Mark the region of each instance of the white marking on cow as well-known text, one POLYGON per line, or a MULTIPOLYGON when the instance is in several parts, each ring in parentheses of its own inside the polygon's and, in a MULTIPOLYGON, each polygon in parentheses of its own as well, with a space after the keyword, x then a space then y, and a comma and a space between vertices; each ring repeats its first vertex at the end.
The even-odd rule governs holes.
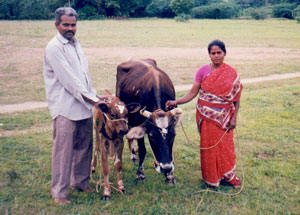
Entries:
POLYGON ((175 168, 174 163, 172 162, 169 164, 164 164, 160 163, 159 165, 155 166, 156 171, 160 173, 162 172, 162 169, 167 169, 171 168, 173 169, 169 172, 173 172, 175 168))
POLYGON ((138 94, 140 90, 137 90, 135 94, 136 96, 138 94))
POLYGON ((166 117, 160 117, 155 120, 155 122, 157 126, 158 127, 164 129, 168 127, 168 117, 164 116, 166 117))
POLYGON ((104 195, 106 196, 110 196, 110 192, 108 188, 106 187, 104 187, 104 195))
POLYGON ((120 113, 122 114, 124 112, 125 106, 120 104, 117 104, 116 106, 120 113))

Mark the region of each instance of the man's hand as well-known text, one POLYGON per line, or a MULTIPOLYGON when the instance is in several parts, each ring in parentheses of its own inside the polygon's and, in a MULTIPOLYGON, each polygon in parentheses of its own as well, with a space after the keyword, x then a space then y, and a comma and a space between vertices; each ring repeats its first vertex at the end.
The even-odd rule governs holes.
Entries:
POLYGON ((110 97, 112 97, 112 95, 96 95, 96 96, 99 100, 104 101, 110 97))

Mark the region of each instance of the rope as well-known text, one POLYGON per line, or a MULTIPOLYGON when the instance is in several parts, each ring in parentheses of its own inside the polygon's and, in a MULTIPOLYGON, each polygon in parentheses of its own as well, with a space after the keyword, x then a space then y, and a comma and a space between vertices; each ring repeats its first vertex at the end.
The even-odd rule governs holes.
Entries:
MULTIPOLYGON (((101 167, 101 160, 98 156, 100 151, 96 150, 96 154, 95 159, 97 159, 98 164, 99 168, 99 180, 97 181, 94 180, 92 176, 92 169, 90 172, 90 181, 95 184, 97 194, 98 193, 99 193, 102 187, 104 187, 105 184, 104 183, 102 180, 101 167)), ((123 194, 122 191, 113 186, 112 187, 112 183, 109 183, 111 188, 122 194, 123 194)))
POLYGON ((126 121, 124 122, 128 123, 128 120, 124 119, 125 118, 115 119, 110 119, 107 115, 106 113, 103 113, 107 120, 108 121, 114 121, 112 122, 119 121, 126 121))
MULTIPOLYGON (((228 128, 227 131, 226 129, 222 136, 217 142, 217 143, 212 146, 208 147, 200 147, 200 149, 205 150, 211 149, 217 146, 229 130, 228 128)), ((187 135, 183 126, 182 122, 180 122, 181 127, 187 140, 188 140, 189 144, 191 144, 193 147, 198 148, 198 146, 197 146, 191 142, 187 135)))
MULTIPOLYGON (((235 129, 237 136, 237 144, 238 152, 240 156, 240 159, 242 171, 242 183, 241 187, 239 191, 235 193, 226 193, 210 190, 209 188, 200 190, 196 192, 192 193, 192 195, 203 192, 207 192, 219 194, 227 196, 234 196, 240 194, 244 188, 244 181, 245 177, 243 164, 241 154, 239 144, 240 146, 239 136, 237 130, 238 129, 235 129)), ((217 142, 217 143, 210 147, 202 148, 201 147, 199 148, 205 150, 213 148, 218 145, 225 135, 226 133, 229 129, 227 129, 222 136, 217 142)), ((197 147, 196 145, 191 142, 186 134, 186 133, 183 126, 182 122, 180 122, 181 124, 182 129, 189 143, 195 147, 197 147)))

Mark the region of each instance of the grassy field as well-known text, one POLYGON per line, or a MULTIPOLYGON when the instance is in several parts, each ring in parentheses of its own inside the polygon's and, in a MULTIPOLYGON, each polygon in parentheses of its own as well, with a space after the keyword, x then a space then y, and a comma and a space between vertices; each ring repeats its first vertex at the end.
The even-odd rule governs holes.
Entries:
MULTIPOLYGON (((253 84, 246 84, 243 91, 236 135, 237 161, 237 174, 244 177, 244 189, 239 195, 231 196, 196 191, 207 189, 201 178, 199 148, 199 137, 195 123, 195 101, 182 106, 185 114, 183 124, 187 133, 194 145, 188 143, 181 128, 177 127, 177 135, 174 146, 174 155, 176 166, 174 174, 177 181, 175 185, 165 184, 163 175, 158 174, 153 167, 153 159, 147 143, 148 153, 145 162, 145 170, 146 182, 135 185, 135 173, 137 166, 130 164, 127 145, 124 151, 124 166, 123 177, 127 193, 123 195, 113 192, 111 201, 101 201, 101 193, 85 194, 70 190, 71 205, 59 206, 55 205, 50 195, 52 137, 51 120, 47 109, 7 114, 0 114, 0 131, 3 135, 0 139, 0 214, 118 214, 281 214, 299 214, 300 208, 300 125, 300 78, 253 84)), ((300 58, 300 25, 295 22, 283 20, 249 21, 231 20, 225 21, 193 20, 189 23, 177 23, 172 20, 154 20, 96 21, 79 22, 78 35, 89 58, 91 72, 95 87, 99 92, 106 88, 114 91, 116 65, 134 54, 138 57, 153 57, 164 70, 169 74, 176 85, 190 84, 198 66, 208 62, 206 46, 212 39, 219 38, 226 42, 228 54, 226 60, 237 69, 242 78, 256 77, 272 74, 299 72, 300 58)), ((43 48, 55 33, 53 21, 21 22, 0 21, 0 104, 19 103, 27 101, 45 101, 45 96, 42 70, 43 48)), ((238 191, 222 185, 217 192, 233 194, 238 191)), ((116 175, 114 170, 110 181, 116 182, 116 175)), ((176 97, 182 96, 184 92, 179 92, 176 97)))

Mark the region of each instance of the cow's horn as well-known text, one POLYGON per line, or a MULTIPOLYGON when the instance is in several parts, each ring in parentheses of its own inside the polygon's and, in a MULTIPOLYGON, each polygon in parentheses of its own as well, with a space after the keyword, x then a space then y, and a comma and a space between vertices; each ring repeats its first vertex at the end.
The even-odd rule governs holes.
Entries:
POLYGON ((181 114, 183 112, 181 108, 176 108, 174 109, 173 109, 170 111, 172 115, 181 114))
POLYGON ((176 108, 170 111, 174 118, 175 118, 176 122, 176 126, 178 126, 183 117, 183 112, 181 108, 176 108))
POLYGON ((140 110, 140 114, 147 118, 150 118, 152 114, 152 113, 146 110, 143 110, 146 108, 142 108, 144 109, 140 110))

